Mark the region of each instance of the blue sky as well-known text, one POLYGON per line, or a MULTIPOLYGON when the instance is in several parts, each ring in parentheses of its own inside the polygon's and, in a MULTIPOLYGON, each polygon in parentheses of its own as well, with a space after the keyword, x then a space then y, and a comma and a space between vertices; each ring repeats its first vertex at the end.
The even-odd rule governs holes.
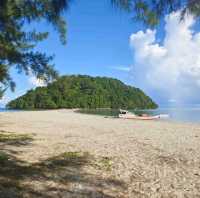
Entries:
MULTIPOLYGON (((87 0, 80 0, 78 1, 74 1, 70 9, 65 15, 68 26, 67 39, 67 45, 63 46, 59 41, 58 33, 54 31, 52 27, 45 23, 35 24, 33 25, 40 31, 44 31, 48 30, 50 34, 49 38, 45 41, 39 44, 36 49, 45 52, 50 55, 55 55, 53 62, 61 75, 68 74, 85 74, 95 76, 105 76, 117 78, 128 84, 141 88, 157 102, 163 104, 167 103, 169 99, 174 100, 173 98, 167 98, 163 92, 158 94, 155 90, 139 83, 142 80, 137 80, 137 74, 132 71, 128 71, 127 68, 134 68, 135 60, 134 54, 137 49, 131 49, 130 44, 130 36, 142 30, 144 33, 146 28, 141 23, 137 23, 131 19, 131 15, 122 11, 116 9, 112 7, 108 0, 95 1, 87 0)), ((12 75, 17 84, 16 89, 14 93, 7 91, 4 101, 14 98, 22 94, 27 90, 34 87, 34 85, 30 83, 29 77, 22 75, 18 75, 16 71, 12 71, 12 75)), ((156 41, 158 45, 163 43, 165 34, 164 27, 164 22, 157 29, 155 41, 156 41)))

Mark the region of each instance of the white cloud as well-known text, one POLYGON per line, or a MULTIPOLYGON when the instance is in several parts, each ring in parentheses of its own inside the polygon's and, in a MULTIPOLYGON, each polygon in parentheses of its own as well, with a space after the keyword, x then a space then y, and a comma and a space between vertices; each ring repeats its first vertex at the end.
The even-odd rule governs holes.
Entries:
POLYGON ((174 99, 169 99, 168 102, 171 103, 176 103, 176 100, 174 99))
POLYGON ((184 21, 180 21, 180 12, 176 12, 171 14, 165 18, 166 23, 165 28, 165 36, 162 44, 156 41, 156 37, 157 31, 148 29, 146 32, 140 31, 130 36, 130 44, 134 52, 134 64, 136 65, 133 69, 137 84, 150 90, 158 91, 167 95, 169 100, 199 100, 200 102, 200 93, 199 95, 200 87, 200 32, 194 32, 192 28, 195 23, 194 19, 191 15, 187 15, 184 21))
POLYGON ((3 96, 0 100, 0 107, 4 107, 11 99, 7 96, 3 96))
POLYGON ((37 87, 42 87, 46 86, 46 83, 41 79, 36 78, 35 76, 31 76, 29 79, 29 82, 32 86, 37 87))
POLYGON ((131 71, 132 66, 126 67, 128 66, 116 66, 111 68, 119 71, 127 72, 131 71))

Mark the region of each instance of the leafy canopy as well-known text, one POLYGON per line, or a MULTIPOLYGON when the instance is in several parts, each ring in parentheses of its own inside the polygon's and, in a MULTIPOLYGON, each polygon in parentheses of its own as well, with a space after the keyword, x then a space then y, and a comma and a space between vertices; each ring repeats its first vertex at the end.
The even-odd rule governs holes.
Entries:
POLYGON ((152 27, 158 24, 160 20, 163 16, 172 12, 180 9, 182 12, 182 16, 181 18, 182 20, 187 13, 192 13, 197 19, 200 15, 200 1, 198 0, 111 0, 112 4, 120 8, 129 12, 133 13, 133 19, 141 21, 148 25, 152 26, 152 27))
POLYGON ((9 86, 13 91, 15 84, 10 76, 9 72, 12 67, 14 67, 20 72, 24 71, 27 74, 34 74, 38 78, 42 78, 43 80, 48 81, 56 77, 57 77, 57 73, 49 62, 52 60, 52 56, 47 56, 46 54, 33 50, 38 42, 42 41, 48 37, 48 32, 39 32, 35 29, 29 30, 24 26, 34 22, 38 22, 45 21, 51 24, 58 32, 62 43, 65 44, 66 40, 65 36, 66 32, 66 24, 62 16, 62 12, 68 8, 70 0, 1 0, 0 3, 0 86, 1 92, 9 86))
POLYGON ((8 105, 8 107, 14 109, 44 109, 67 108, 131 108, 136 108, 145 109, 156 108, 157 106, 152 100, 139 89, 126 85, 120 81, 116 79, 109 78, 103 77, 93 77, 81 75, 76 76, 65 76, 58 78, 56 82, 51 83, 46 87, 39 87, 34 90, 30 90, 24 95, 12 101, 8 105))

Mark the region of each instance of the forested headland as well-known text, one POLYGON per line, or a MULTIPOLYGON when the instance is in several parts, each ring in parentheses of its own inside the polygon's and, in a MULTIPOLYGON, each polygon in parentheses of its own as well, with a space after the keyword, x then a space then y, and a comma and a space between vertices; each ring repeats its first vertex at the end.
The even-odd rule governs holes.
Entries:
POLYGON ((126 85, 119 80, 111 78, 103 77, 92 77, 84 75, 72 75, 70 76, 63 76, 59 78, 55 81, 49 84, 45 87, 38 87, 34 90, 30 90, 24 95, 8 103, 6 107, 13 109, 47 109, 70 108, 87 108, 91 109, 96 108, 108 108, 145 109, 152 109, 158 107, 156 103, 142 91, 138 88, 126 85))

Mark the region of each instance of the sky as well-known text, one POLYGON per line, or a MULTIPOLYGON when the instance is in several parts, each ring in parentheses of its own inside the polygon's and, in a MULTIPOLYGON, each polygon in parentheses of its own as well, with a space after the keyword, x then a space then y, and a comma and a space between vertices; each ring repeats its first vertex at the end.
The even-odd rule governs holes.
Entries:
MULTIPOLYGON (((67 44, 63 46, 60 42, 58 35, 51 26, 45 23, 35 24, 31 25, 39 31, 49 31, 50 35, 48 39, 38 44, 36 49, 45 52, 50 55, 54 55, 53 63, 61 75, 80 74, 85 74, 93 76, 104 76, 117 78, 125 83, 142 89, 160 105, 180 104, 181 103, 196 104, 200 103, 200 94, 197 93, 200 86, 200 35, 195 27, 195 21, 191 16, 187 16, 185 21, 179 22, 179 12, 173 13, 165 18, 162 23, 153 30, 149 29, 142 24, 131 20, 131 15, 112 7, 108 0, 95 1, 87 0, 80 0, 72 3, 70 10, 64 15, 68 25, 67 40, 67 44)), ((0 102, 2 107, 6 102, 23 94, 28 90, 44 84, 32 76, 26 76, 22 74, 18 74, 14 69, 11 72, 13 78, 17 85, 16 89, 14 93, 8 90, 0 102)))

